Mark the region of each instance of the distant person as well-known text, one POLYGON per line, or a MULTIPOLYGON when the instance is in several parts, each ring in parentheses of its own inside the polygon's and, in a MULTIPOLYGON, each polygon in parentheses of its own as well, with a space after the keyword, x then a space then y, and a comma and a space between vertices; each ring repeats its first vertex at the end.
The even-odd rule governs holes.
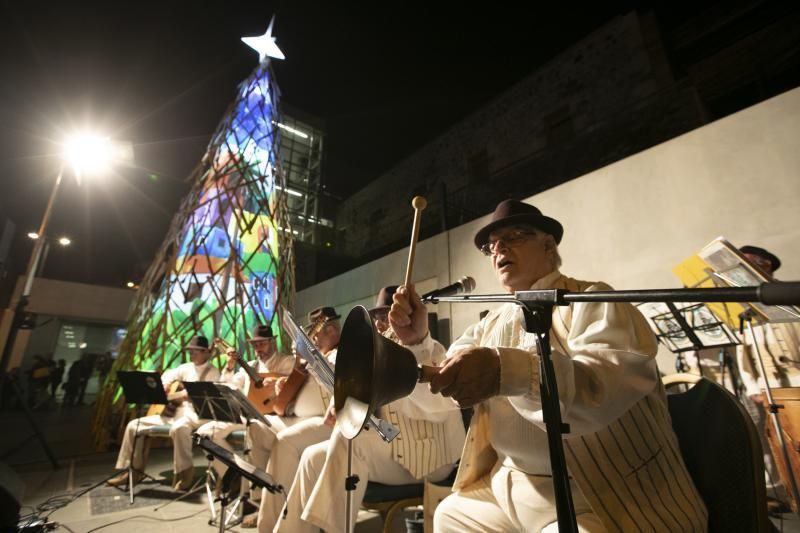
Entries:
POLYGON ((76 400, 80 384, 81 363, 80 359, 72 362, 67 373, 67 379, 62 386, 65 392, 62 402, 63 406, 70 406, 75 405, 76 400))
POLYGON ((105 381, 106 377, 110 371, 113 361, 111 353, 107 351, 103 354, 99 355, 95 364, 95 367, 98 372, 99 383, 101 387, 105 381))
POLYGON ((85 352, 80 359, 79 374, 79 382, 77 404, 84 405, 84 397, 87 385, 93 371, 92 356, 85 352))
POLYGON ((58 388, 62 381, 65 372, 65 368, 66 364, 64 359, 59 359, 57 363, 51 371, 50 382, 51 392, 51 396, 55 399, 58 388))

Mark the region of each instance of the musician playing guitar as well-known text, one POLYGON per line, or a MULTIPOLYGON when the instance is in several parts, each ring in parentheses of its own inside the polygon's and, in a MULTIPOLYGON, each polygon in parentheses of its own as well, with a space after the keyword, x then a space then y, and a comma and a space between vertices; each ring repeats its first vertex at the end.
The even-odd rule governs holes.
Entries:
MULTIPOLYGON (((276 339, 270 326, 260 324, 255 326, 248 341, 254 350, 256 357, 250 362, 243 361, 235 349, 220 339, 215 340, 214 345, 225 352, 226 359, 220 380, 242 391, 260 412, 265 413, 272 413, 275 400, 295 367, 295 360, 294 356, 278 352, 276 339)), ((217 421, 210 421, 198 428, 197 433, 210 438, 214 443, 228 450, 233 451, 225 439, 234 431, 246 429, 246 448, 250 450, 249 462, 261 470, 265 469, 274 437, 274 431, 292 424, 292 420, 271 414, 267 414, 264 420, 249 420, 241 424, 217 421)), ((220 480, 228 467, 216 460, 213 465, 220 480)), ((252 495, 252 499, 258 499, 259 495, 255 490, 252 495)))
MULTIPOLYGON (((117 470, 127 468, 132 456, 133 467, 139 471, 143 470, 146 460, 143 438, 135 438, 138 430, 139 435, 146 434, 154 426, 169 424, 174 452, 174 468, 173 487, 177 490, 186 490, 192 484, 194 467, 193 463, 191 433, 199 425, 198 416, 185 393, 171 394, 176 403, 174 412, 168 406, 159 414, 153 414, 137 419, 131 420, 127 425, 116 465, 117 470)), ((174 392, 173 384, 188 381, 218 381, 220 372, 209 363, 210 355, 208 339, 202 336, 194 336, 184 349, 189 353, 190 361, 179 366, 165 371, 161 377, 164 388, 170 393, 174 392)), ((112 486, 125 486, 128 482, 128 471, 108 481, 112 486)), ((134 484, 141 480, 134 478, 134 484)))

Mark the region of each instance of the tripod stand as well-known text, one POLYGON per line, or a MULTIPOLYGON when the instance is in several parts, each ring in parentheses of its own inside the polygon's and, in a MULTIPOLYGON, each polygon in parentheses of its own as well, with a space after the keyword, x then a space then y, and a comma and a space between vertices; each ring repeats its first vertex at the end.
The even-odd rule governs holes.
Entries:
POLYGON ((24 410, 25 416, 32 428, 34 433, 11 449, 0 455, 0 459, 4 459, 23 447, 31 440, 35 438, 39 440, 54 470, 59 468, 58 462, 46 440, 39 426, 34 419, 33 415, 15 378, 8 375, 6 379, 13 392, 16 397, 19 404, 24 410))
POLYGON ((209 460, 218 459, 229 467, 222 481, 221 504, 219 523, 219 533, 224 532, 227 526, 225 508, 230 502, 229 494, 233 480, 241 476, 248 480, 255 486, 265 489, 272 494, 283 493, 285 489, 280 485, 275 485, 272 478, 264 472, 256 468, 251 464, 243 460, 231 452, 215 444, 207 437, 195 435, 195 443, 207 453, 209 460))

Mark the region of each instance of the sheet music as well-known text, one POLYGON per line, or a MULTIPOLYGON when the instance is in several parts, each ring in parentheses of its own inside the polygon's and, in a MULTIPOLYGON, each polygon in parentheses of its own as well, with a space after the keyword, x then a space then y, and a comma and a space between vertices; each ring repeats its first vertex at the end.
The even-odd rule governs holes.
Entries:
MULTIPOLYGON (((718 237, 702 249, 698 254, 706 263, 716 271, 713 276, 728 285, 735 287, 742 287, 757 286, 765 282, 772 281, 751 265, 747 259, 732 245, 722 237, 718 237)), ((792 306, 771 306, 756 302, 748 303, 761 315, 771 322, 796 322, 800 316, 800 309, 792 306)))
POLYGON ((675 304, 675 307, 700 343, 700 346, 695 346, 692 340, 683 328, 668 305, 663 302, 647 302, 636 305, 650 323, 652 329, 659 340, 665 342, 670 351, 677 353, 699 349, 716 348, 740 344, 735 335, 728 326, 717 318, 704 303, 685 303, 675 304))
POLYGON ((332 393, 334 388, 334 372, 329 365, 326 359, 307 336, 300 326, 298 325, 289 311, 284 309, 283 314, 283 325, 291 336, 295 343, 295 350, 308 364, 307 368, 328 391, 332 393))
MULTIPOLYGON (((284 327, 292 337, 295 343, 295 350, 308 364, 308 369, 328 391, 332 396, 334 392, 334 371, 330 366, 325 358, 297 323, 291 313, 284 308, 282 314, 284 327)), ((388 422, 371 414, 368 423, 376 429, 385 442, 390 442, 400 433, 399 429, 388 422)))

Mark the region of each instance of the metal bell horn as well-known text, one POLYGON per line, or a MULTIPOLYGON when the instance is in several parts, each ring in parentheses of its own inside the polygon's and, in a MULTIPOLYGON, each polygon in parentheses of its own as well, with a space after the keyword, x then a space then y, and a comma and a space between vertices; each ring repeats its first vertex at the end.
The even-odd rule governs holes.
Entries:
POLYGON ((419 371, 415 357, 412 352, 378 333, 366 308, 362 306, 355 306, 344 321, 337 353, 334 374, 334 397, 337 419, 342 435, 349 439, 355 438, 365 426, 370 415, 382 406, 410 394, 418 383, 419 371))

